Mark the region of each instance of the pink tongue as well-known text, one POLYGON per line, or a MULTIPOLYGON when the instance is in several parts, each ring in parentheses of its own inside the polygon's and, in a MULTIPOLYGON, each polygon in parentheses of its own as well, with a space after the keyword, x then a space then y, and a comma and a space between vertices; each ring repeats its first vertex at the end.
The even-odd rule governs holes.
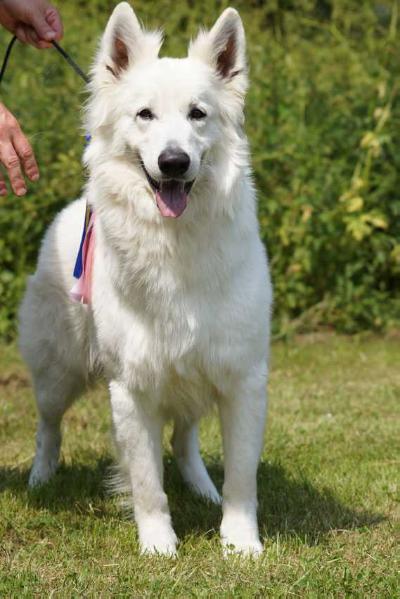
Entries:
POLYGON ((175 218, 181 216, 187 205, 187 195, 184 190, 184 184, 178 181, 169 181, 167 182, 162 182, 160 190, 156 192, 156 201, 161 214, 165 217, 170 217, 175 218))

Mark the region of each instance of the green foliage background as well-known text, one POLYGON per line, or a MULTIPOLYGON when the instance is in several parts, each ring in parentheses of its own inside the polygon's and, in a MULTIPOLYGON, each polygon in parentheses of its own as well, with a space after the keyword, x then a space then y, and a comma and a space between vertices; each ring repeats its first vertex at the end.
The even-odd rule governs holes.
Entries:
MULTIPOLYGON (((328 325, 347 332, 398 325, 400 320, 400 301, 397 289, 400 279, 400 132, 399 65, 400 61, 399 1, 343 0, 203 0, 136 0, 133 5, 146 26, 165 27, 167 38, 162 52, 183 56, 188 40, 202 25, 209 26, 229 3, 240 11, 246 26, 252 83, 247 102, 247 131, 251 142, 255 175, 259 192, 259 210, 262 233, 270 255, 275 289, 275 332, 282 334, 328 325)), ((39 51, 17 45, 12 56, 6 79, 0 92, 1 100, 15 113, 33 143, 41 168, 41 179, 23 200, 12 196, 0 200, 0 336, 9 337, 15 333, 15 315, 28 272, 33 270, 42 233, 57 211, 79 194, 85 176, 80 163, 83 145, 80 114, 85 95, 81 82, 54 51, 39 51)), ((58 2, 65 24, 64 46, 87 71, 98 37, 115 2, 110 0, 71 1, 58 2)), ((0 32, 0 47, 4 49, 9 36, 0 32)))

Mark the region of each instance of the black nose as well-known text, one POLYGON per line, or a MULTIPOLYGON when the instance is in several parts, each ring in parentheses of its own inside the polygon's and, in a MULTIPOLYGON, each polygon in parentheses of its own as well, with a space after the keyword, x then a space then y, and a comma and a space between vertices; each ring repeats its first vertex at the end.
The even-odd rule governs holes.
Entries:
POLYGON ((184 175, 188 169, 190 164, 190 158, 187 153, 179 149, 172 148, 168 148, 159 155, 158 164, 160 169, 163 174, 169 177, 178 177, 184 175))

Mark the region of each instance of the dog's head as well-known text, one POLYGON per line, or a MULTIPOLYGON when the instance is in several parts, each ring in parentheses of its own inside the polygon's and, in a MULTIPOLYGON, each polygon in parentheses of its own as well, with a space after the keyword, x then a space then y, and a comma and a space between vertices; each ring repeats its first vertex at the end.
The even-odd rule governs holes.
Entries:
MULTIPOLYGON (((227 153, 225 131, 229 129, 231 138, 240 137, 240 130, 243 119, 243 105, 247 82, 244 29, 238 13, 233 9, 226 9, 209 32, 202 32, 189 46, 188 56, 183 59, 157 58, 162 40, 160 32, 146 32, 140 25, 133 10, 127 2, 122 2, 114 10, 107 25, 92 72, 91 95, 87 112, 87 124, 103 160, 113 161, 117 170, 122 164, 127 178, 140 176, 147 193, 146 200, 152 199, 152 211, 156 205, 164 217, 178 217, 185 210, 192 190, 210 175, 210 160, 225 160, 225 170, 230 168, 223 155, 227 153)), ((91 148, 87 152, 87 161, 91 164, 91 148)))

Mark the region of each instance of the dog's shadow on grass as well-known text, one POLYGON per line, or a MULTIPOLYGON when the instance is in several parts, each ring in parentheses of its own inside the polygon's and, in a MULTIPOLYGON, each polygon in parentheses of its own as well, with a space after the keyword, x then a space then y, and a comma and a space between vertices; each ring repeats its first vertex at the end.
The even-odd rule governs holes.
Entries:
POLYGON ((97 460, 91 460, 92 464, 61 464, 53 478, 47 483, 40 487, 33 489, 28 489, 29 468, 20 469, 14 468, 0 468, 0 493, 10 491, 16 496, 22 496, 27 502, 30 507, 38 509, 46 509, 53 513, 66 512, 84 513, 89 512, 98 517, 108 518, 116 506, 107 506, 109 494, 107 489, 106 480, 113 462, 110 457, 103 457, 97 460))
MULTIPOLYGON (((306 479, 292 478, 281 465, 262 462, 259 467, 258 476, 258 494, 259 502, 258 517, 262 539, 273 539, 279 537, 296 537, 306 544, 315 545, 327 534, 333 531, 355 530, 376 525, 386 519, 383 514, 353 509, 347 506, 336 497, 331 489, 318 489, 306 479)), ((166 469, 166 487, 176 531, 180 539, 191 533, 214 534, 218 530, 221 519, 221 507, 210 503, 206 503, 197 497, 193 500, 193 495, 187 490, 178 473, 175 464, 171 462, 166 469)), ((223 480, 223 468, 221 463, 207 463, 207 469, 220 490, 223 480)))
MULTIPOLYGON (((383 514, 350 508, 337 498, 331 489, 317 489, 309 480, 291 477, 281 465, 262 462, 258 471, 259 520, 262 538, 295 537, 308 545, 314 545, 332 531, 354 530, 375 525, 386 518, 383 514)), ((66 511, 93 515, 100 518, 117 518, 115 503, 109 503, 106 481, 112 462, 110 458, 104 457, 93 465, 62 465, 53 480, 38 490, 27 491, 28 470, 0 468, 0 493, 6 489, 17 495, 25 495, 31 507, 48 510, 55 513, 66 511)), ((192 534, 214 535, 218 530, 221 519, 221 507, 207 502, 193 494, 183 482, 173 459, 166 457, 165 462, 165 487, 168 495, 174 526, 179 538, 183 539, 192 534)), ((209 462, 207 466, 210 474, 219 489, 223 486, 223 467, 221 463, 209 462)))

